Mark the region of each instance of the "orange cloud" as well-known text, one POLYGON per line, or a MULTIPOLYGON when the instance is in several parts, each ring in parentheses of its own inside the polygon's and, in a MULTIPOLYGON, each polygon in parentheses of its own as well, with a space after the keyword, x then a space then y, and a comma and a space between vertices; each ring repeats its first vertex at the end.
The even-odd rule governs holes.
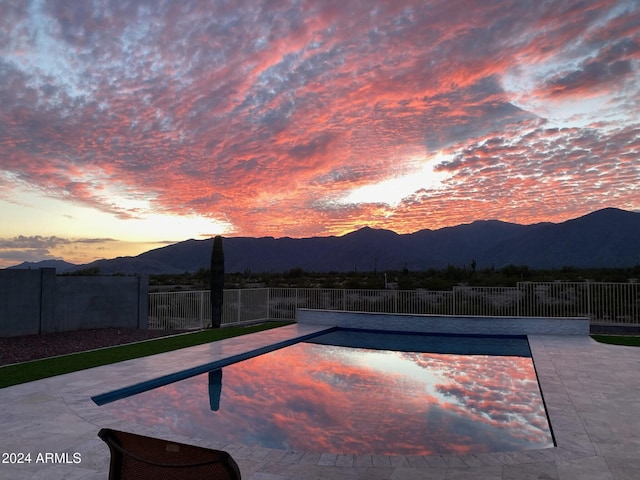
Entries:
POLYGON ((607 1, 529 6, 518 2, 470 4, 466 2, 365 2, 277 3, 239 1, 213 5, 189 0, 142 9, 134 2, 112 2, 101 10, 88 5, 72 9, 64 2, 51 2, 30 11, 24 6, 0 5, 2 58, 0 86, 0 196, 26 186, 45 195, 133 220, 146 212, 195 215, 229 222, 228 236, 301 236, 342 234, 366 224, 402 233, 489 218, 523 222, 564 220, 608 205, 638 210, 638 106, 639 12, 623 2, 607 1), (340 203, 353 190, 401 176, 440 153, 455 157, 439 168, 453 174, 440 189, 411 187, 399 205, 377 202, 340 203), (40 31, 40 43, 24 32, 40 31))

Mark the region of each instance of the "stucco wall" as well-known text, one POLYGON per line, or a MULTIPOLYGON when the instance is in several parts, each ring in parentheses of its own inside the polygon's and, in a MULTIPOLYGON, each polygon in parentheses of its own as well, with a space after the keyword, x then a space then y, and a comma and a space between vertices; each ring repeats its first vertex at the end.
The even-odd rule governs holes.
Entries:
POLYGON ((39 334, 94 328, 147 328, 148 293, 148 276, 56 276, 54 269, 17 270, 0 270, 0 336, 11 336, 39 334))
POLYGON ((58 276, 57 281, 57 295, 55 324, 50 327, 59 331, 67 331, 79 329, 106 328, 147 328, 148 280, 143 282, 141 276, 124 276, 120 277, 104 276, 89 276, 85 277, 65 276, 58 276))
POLYGON ((589 335, 590 323, 587 317, 552 318, 546 317, 486 317, 391 314, 320 310, 297 309, 297 323, 303 323, 351 328, 414 332, 462 334, 505 335, 589 335))
POLYGON ((38 269, 36 270, 0 270, 0 336, 14 336, 40 333, 40 323, 50 323, 54 314, 55 278, 55 269, 38 269))

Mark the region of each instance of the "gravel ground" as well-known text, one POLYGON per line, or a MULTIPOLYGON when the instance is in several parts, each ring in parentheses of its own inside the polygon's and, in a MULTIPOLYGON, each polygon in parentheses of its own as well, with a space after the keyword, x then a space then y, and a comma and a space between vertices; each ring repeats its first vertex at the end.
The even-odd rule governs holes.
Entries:
POLYGON ((14 337, 0 337, 0 365, 4 365, 32 360, 117 345, 177 334, 184 331, 172 330, 105 329, 95 329, 40 335, 33 335, 14 337))

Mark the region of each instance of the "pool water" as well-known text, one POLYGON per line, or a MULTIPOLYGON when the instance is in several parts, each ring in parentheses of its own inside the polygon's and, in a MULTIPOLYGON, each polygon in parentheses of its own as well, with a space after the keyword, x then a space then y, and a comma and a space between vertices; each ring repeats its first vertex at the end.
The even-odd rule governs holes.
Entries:
POLYGON ((270 448, 346 454, 421 455, 440 454, 462 454, 552 447, 553 441, 526 339, 433 337, 420 335, 360 334, 339 332, 287 347, 209 372, 113 402, 102 407, 127 422, 166 428, 189 437, 270 448), (439 353, 418 352, 429 345, 439 353), (396 349, 380 349, 382 345, 388 345, 392 339, 396 349), (460 354, 459 349, 471 350, 475 354, 460 354))

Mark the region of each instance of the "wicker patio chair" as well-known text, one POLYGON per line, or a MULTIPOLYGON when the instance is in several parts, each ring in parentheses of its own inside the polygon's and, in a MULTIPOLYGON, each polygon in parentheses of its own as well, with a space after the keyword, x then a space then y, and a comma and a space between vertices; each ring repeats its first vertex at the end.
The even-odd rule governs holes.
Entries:
POLYGON ((163 440, 110 429, 101 429, 97 435, 109 446, 111 454, 109 480, 200 480, 241 480, 241 475, 237 464, 227 452, 163 440))

